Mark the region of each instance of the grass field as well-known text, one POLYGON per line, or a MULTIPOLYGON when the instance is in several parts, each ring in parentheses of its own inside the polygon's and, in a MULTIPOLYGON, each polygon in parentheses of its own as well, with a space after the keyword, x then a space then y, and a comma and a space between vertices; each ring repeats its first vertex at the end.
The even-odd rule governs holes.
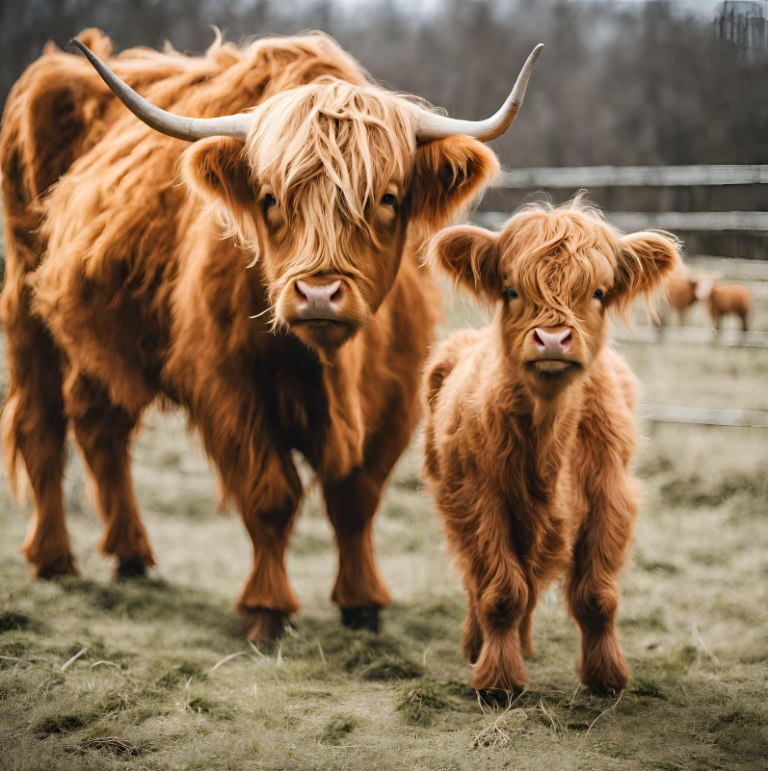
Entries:
MULTIPOLYGON (((545 769, 768 769, 768 431, 669 425, 649 426, 637 467, 646 488, 633 559, 622 579, 621 636, 632 673, 630 687, 619 700, 593 698, 580 687, 575 672, 578 638, 556 589, 545 595, 534 617, 536 654, 529 662, 530 688, 505 711, 481 707, 467 683, 468 672, 458 647, 465 600, 442 548, 442 538, 419 482, 417 441, 398 467, 377 520, 376 544, 395 603, 385 612, 380 636, 343 630, 328 599, 336 566, 332 537, 315 490, 304 505, 289 555, 289 575, 303 604, 295 633, 276 647, 257 650, 242 641, 232 603, 249 570, 250 545, 236 517, 218 515, 214 479, 199 447, 189 442, 181 416, 153 414, 135 449, 135 480, 139 500, 160 564, 151 579, 117 585, 109 581, 111 566, 95 553, 100 527, 86 496, 83 471, 74 452, 65 490, 69 522, 83 580, 29 583, 29 569, 18 553, 28 519, 29 505, 15 505, 0 485, 0 757, 1 769, 238 769, 545 769)), ((665 344, 622 346, 643 384, 645 402, 768 410, 768 351, 665 344)), ((753 281, 759 320, 767 320, 768 282, 753 281)), ((454 328, 478 317, 458 301, 449 320, 454 328)))

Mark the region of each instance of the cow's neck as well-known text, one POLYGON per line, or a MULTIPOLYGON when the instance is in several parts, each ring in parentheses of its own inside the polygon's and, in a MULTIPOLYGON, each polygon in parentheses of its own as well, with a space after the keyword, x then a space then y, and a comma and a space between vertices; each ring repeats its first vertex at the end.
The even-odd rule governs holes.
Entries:
POLYGON ((328 406, 328 424, 320 467, 323 477, 336 479, 348 475, 354 467, 362 463, 365 434, 361 393, 361 371, 362 355, 355 350, 360 341, 358 336, 335 351, 325 353, 320 357, 323 370, 322 378, 328 406))

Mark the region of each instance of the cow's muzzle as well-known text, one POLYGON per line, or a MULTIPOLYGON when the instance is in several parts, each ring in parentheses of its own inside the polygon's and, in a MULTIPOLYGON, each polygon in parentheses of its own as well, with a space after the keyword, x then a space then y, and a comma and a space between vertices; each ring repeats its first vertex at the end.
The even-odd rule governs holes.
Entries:
POLYGON ((343 279, 321 276, 296 281, 294 287, 296 298, 294 306, 296 311, 296 318, 305 321, 317 320, 338 321, 343 317, 343 312, 350 290, 343 279))
POLYGON ((332 274, 320 274, 292 280, 284 289, 277 304, 278 321, 284 324, 309 345, 315 347, 336 347, 354 335, 366 321, 369 315, 368 309, 354 281, 342 275, 332 274))

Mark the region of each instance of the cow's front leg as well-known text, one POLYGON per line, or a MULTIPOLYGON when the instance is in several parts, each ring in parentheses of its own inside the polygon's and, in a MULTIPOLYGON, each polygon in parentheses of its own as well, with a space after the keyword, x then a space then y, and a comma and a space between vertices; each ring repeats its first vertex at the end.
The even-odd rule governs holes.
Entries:
POLYGON ((478 603, 476 586, 471 578, 465 577, 463 583, 467 599, 467 611, 462 632, 462 649, 468 663, 473 666, 478 659, 483 643, 483 634, 478 615, 478 603))
POLYGON ((246 618, 243 633, 249 640, 273 640, 283 635, 291 616, 298 611, 299 606, 286 574, 285 555, 302 492, 301 484, 288 450, 278 447, 272 439, 266 423, 257 410, 243 411, 251 417, 248 425, 233 421, 225 414, 210 414, 198 420, 206 450, 217 465, 225 493, 236 504, 252 542, 253 550, 253 569, 238 600, 237 611, 246 618))
POLYGON ((241 515, 252 541, 254 560, 252 572, 240 596, 237 606, 238 612, 245 617, 244 634, 250 640, 273 640, 283 635, 292 615, 298 611, 299 604, 288 581, 285 565, 285 556, 301 494, 301 485, 292 460, 270 451, 263 460, 258 479, 254 479, 241 505, 241 515))
POLYGON ((338 481, 324 483, 323 488, 328 515, 334 529, 339 555, 339 568, 331 599, 341 608, 342 622, 350 628, 363 628, 378 631, 378 611, 391 602, 391 597, 380 574, 375 553, 373 537, 373 519, 379 504, 385 479, 373 474, 364 467, 358 467, 348 476, 338 481))

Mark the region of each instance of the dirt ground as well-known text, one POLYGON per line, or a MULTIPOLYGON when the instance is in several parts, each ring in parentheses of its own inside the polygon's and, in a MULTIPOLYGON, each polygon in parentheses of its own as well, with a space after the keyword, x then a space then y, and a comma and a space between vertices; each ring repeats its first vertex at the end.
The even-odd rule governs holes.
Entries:
MULTIPOLYGON (((352 769, 600 769, 768 769, 768 430, 649 424, 637 468, 646 488, 633 558, 623 577, 619 628, 633 679, 619 700, 593 698, 580 687, 575 671, 578 639, 556 588, 542 598, 534 619, 536 654, 528 663, 530 686, 506 711, 481 707, 471 689, 458 641, 466 603, 442 546, 442 537, 418 478, 418 439, 395 472, 377 520, 375 543, 395 602, 384 614, 381 635, 345 631, 329 601, 336 560, 331 532, 315 490, 305 502, 289 552, 289 575, 302 603, 295 633, 279 646, 257 650, 241 639, 233 602, 249 571, 250 544, 237 517, 217 514, 216 482, 198 444, 188 437, 181 415, 154 413, 136 445, 134 471, 137 495, 160 564, 150 579, 116 585, 109 581, 112 566, 95 552, 100 528, 74 451, 65 488, 68 520, 83 579, 29 583, 29 569, 18 553, 29 518, 29 504, 15 504, 0 484, 0 769, 352 769)), ((768 411, 768 351, 665 343, 620 345, 642 382, 645 402, 768 411)), ((735 277, 748 278, 757 301, 756 328, 768 329, 768 266, 731 265, 735 277)), ((448 317, 452 328, 478 322, 478 313, 457 299, 448 317)))

